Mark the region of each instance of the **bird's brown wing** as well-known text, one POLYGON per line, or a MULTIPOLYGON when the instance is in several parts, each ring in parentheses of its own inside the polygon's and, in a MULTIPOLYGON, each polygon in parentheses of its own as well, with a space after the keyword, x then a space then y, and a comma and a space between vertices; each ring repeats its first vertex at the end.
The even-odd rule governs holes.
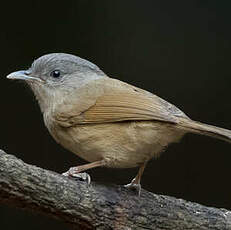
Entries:
POLYGON ((152 120, 162 121, 172 123, 177 123, 177 116, 187 116, 174 106, 159 97, 148 92, 115 79, 107 78, 106 80, 100 81, 91 86, 88 86, 86 90, 94 91, 96 89, 102 89, 97 91, 97 96, 90 94, 86 95, 86 99, 82 98, 81 106, 71 106, 69 111, 63 113, 57 113, 56 120, 62 125, 66 127, 81 124, 89 124, 104 123, 124 121, 133 120, 133 121, 152 120), (82 102, 87 105, 82 108, 82 102))

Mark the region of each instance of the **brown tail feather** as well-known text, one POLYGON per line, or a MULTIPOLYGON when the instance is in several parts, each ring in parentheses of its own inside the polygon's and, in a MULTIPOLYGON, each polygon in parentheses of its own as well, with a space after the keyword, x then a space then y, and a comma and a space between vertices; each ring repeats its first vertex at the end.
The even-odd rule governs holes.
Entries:
POLYGON ((223 140, 228 142, 231 143, 231 130, 223 129, 225 128, 220 128, 215 126, 204 124, 199 122, 184 118, 180 118, 180 120, 179 125, 189 132, 208 136, 223 140))

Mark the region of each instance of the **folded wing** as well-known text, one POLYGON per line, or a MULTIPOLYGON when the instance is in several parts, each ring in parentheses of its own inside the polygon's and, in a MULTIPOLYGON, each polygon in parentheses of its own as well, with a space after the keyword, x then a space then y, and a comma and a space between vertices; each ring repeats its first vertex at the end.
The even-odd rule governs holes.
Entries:
MULTIPOLYGON (((178 123, 177 116, 188 118, 185 114, 173 105, 158 97, 146 91, 112 78, 106 78, 106 79, 95 82, 85 88, 88 92, 81 102, 77 103, 76 106, 70 106, 69 110, 59 110, 68 112, 64 113, 57 113, 56 119, 62 126, 71 126, 81 124, 89 124, 104 123, 126 121, 130 121, 153 120, 172 123, 178 123), (88 106, 79 105, 83 103, 88 106)), ((77 98, 77 101, 81 99, 77 98)))

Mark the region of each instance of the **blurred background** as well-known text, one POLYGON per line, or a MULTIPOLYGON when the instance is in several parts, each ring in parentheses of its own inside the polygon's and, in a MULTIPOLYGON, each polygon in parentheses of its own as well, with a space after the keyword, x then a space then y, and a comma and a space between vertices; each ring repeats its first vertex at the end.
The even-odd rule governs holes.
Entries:
MULTIPOLYGON (((56 52, 62 52, 71 53, 87 59, 98 65, 108 75, 138 86, 156 94, 176 105, 193 119, 226 128, 231 129, 230 83, 231 23, 231 1, 199 0, 169 0, 143 1, 133 0, 121 1, 103 0, 99 1, 81 0, 71 1, 45 1, 24 1, 5 2, 1 7, 1 26, 0 37, 1 51, 0 56, 1 64, 0 81, 1 119, 0 148, 15 155, 28 163, 60 173, 66 171, 71 167, 85 162, 56 144, 45 128, 39 108, 28 87, 21 83, 7 80, 4 76, 13 71, 27 68, 35 58, 47 53, 56 52)), ((231 172, 231 145, 225 142, 202 136, 186 135, 180 144, 171 145, 159 159, 149 162, 142 179, 142 187, 154 193, 177 197, 209 206, 220 207, 231 209, 231 187, 229 183, 231 172)), ((30 229, 68 229, 65 225, 54 220, 32 213, 0 205, 1 228, 9 230, 17 228, 30 229)), ((133 178, 138 169, 119 170, 115 169, 98 169, 89 170, 92 180, 107 183, 126 184, 133 178)))

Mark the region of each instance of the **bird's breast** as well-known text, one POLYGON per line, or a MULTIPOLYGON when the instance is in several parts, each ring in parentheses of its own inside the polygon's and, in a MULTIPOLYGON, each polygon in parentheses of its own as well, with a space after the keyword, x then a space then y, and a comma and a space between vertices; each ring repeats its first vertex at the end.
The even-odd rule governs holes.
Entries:
POLYGON ((177 141, 181 138, 182 134, 177 132, 174 128, 164 123, 151 121, 127 122, 123 122, 99 124, 77 125, 72 127, 64 128, 57 125, 53 122, 45 122, 51 134, 57 142, 70 151, 87 161, 91 162, 104 159, 108 167, 123 168, 127 168, 136 167, 153 157, 158 156, 169 143, 177 141))

